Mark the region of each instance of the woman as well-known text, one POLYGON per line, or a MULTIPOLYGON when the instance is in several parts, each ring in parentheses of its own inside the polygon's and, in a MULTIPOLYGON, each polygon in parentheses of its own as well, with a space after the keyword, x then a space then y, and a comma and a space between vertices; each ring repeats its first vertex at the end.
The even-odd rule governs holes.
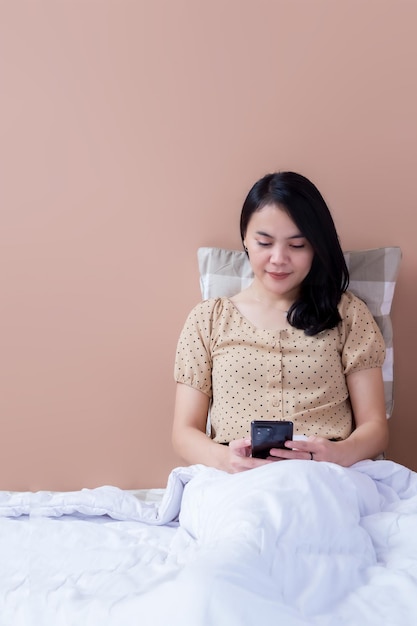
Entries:
POLYGON ((318 189, 305 177, 291 171, 266 175, 252 187, 243 205, 240 222, 242 242, 253 270, 254 279, 250 287, 231 298, 213 298, 200 303, 191 311, 179 339, 175 367, 177 386, 173 432, 173 447, 188 464, 200 463, 230 472, 237 472, 282 459, 309 459, 336 463, 346 467, 366 458, 374 458, 386 448, 388 440, 382 373, 385 350, 383 338, 371 314, 364 303, 348 291, 348 272, 330 211, 318 189), (267 460, 251 458, 250 424, 253 419, 290 420, 294 422, 296 440, 286 442, 286 449, 272 449, 267 460), (210 410, 211 433, 205 431, 210 410))

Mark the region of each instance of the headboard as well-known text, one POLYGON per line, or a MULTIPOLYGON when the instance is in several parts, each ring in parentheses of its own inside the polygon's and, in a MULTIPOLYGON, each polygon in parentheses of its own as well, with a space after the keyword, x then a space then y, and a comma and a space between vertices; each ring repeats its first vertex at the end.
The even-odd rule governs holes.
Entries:
MULTIPOLYGON (((393 380, 393 335, 391 317, 391 307, 401 259, 401 249, 397 247, 382 247, 373 249, 353 251, 348 251, 344 253, 350 276, 349 290, 362 299, 368 306, 382 332, 386 346, 386 356, 383 368, 386 410, 387 418, 392 414, 394 397, 393 380)), ((198 260, 202 298, 207 299, 212 297, 229 296, 234 295, 249 285, 253 278, 251 267, 245 252, 212 247, 200 247, 198 251, 198 260)))

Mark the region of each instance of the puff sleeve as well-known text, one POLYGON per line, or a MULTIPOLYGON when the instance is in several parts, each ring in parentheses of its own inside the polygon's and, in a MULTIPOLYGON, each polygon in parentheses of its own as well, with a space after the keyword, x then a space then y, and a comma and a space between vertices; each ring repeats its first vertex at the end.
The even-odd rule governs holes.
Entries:
POLYGON ((363 301, 348 291, 342 299, 339 309, 342 319, 343 339, 342 360, 345 376, 360 370, 377 367, 382 367, 385 359, 385 345, 383 337, 379 328, 369 309, 363 301))
POLYGON ((185 384, 197 389, 212 397, 212 357, 210 348, 213 322, 213 314, 217 299, 208 299, 195 306, 188 316, 180 335, 177 345, 174 370, 174 377, 177 382, 185 384))

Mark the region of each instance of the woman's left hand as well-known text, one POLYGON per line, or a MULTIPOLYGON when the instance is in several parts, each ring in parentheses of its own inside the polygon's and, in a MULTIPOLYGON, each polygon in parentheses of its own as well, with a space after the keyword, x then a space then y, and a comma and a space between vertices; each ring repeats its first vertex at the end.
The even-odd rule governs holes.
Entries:
POLYGON ((341 452, 338 448, 337 442, 332 442, 325 438, 316 436, 312 436, 305 440, 285 441, 285 448, 273 448, 270 452, 271 457, 282 459, 296 459, 305 460, 324 461, 336 463, 343 465, 341 452))

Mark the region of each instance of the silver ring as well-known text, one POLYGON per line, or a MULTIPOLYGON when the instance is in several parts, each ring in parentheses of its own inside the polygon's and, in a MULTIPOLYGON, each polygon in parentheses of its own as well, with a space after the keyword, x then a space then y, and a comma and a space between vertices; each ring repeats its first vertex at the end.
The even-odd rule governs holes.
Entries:
POLYGON ((310 459, 313 460, 314 460, 313 454, 314 453, 310 451, 310 459))

